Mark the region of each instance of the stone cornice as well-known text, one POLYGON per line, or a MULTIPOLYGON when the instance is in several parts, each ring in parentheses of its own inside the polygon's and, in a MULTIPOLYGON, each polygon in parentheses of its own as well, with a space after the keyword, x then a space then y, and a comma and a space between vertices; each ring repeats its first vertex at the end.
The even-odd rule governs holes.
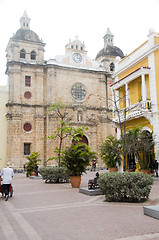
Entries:
POLYGON ((67 66, 55 64, 47 64, 46 66, 45 64, 45 69, 49 68, 60 69, 67 70, 67 71, 69 70, 74 71, 90 73, 95 74, 93 73, 97 74, 101 74, 105 75, 110 76, 110 75, 107 71, 95 69, 83 68, 77 68, 70 65, 67 66))
POLYGON ((22 118, 22 114, 17 113, 11 114, 13 113, 8 113, 7 112, 6 117, 9 121, 9 119, 21 120, 22 118))
MULTIPOLYGON (((77 109, 81 108, 85 111, 87 110, 102 111, 108 111, 110 110, 103 107, 97 107, 91 106, 79 105, 81 104, 77 105, 73 105, 69 104, 70 105, 65 105, 65 108, 68 109, 79 110, 77 109)), ((22 103, 8 102, 6 105, 6 107, 14 106, 18 106, 32 108, 30 107, 37 108, 35 107, 45 108, 49 108, 51 104, 50 105, 46 104, 26 104, 22 103)))
POLYGON ((70 125, 79 126, 96 126, 99 124, 95 122, 70 122, 70 125))
POLYGON ((39 107, 43 108, 47 106, 46 105, 34 104, 26 104, 20 103, 8 102, 6 105, 6 107, 15 106, 28 107, 33 107, 34 108, 39 107))
POLYGON ((29 63, 18 61, 8 61, 7 63, 7 67, 15 64, 20 65, 27 66, 31 67, 29 66, 36 67, 44 67, 45 66, 45 62, 44 64, 34 63, 29 63))
POLYGON ((111 74, 106 71, 103 70, 82 68, 75 68, 71 66, 61 66, 57 64, 58 65, 54 64, 46 64, 44 61, 44 64, 34 63, 30 63, 18 61, 8 61, 7 64, 7 68, 6 73, 8 70, 8 66, 11 66, 16 64, 19 65, 33 67, 43 67, 45 69, 53 68, 54 69, 61 69, 65 70, 69 71, 68 70, 88 73, 95 74, 102 74, 108 76, 106 77, 111 77, 111 74))

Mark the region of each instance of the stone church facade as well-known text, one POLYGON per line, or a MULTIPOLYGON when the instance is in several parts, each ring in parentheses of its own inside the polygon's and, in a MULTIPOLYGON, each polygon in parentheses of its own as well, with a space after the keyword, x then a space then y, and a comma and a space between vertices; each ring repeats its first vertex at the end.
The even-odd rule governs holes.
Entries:
MULTIPOLYGON (((99 153, 101 145, 108 135, 115 134, 115 129, 111 123, 107 121, 108 111, 107 113, 108 100, 110 93, 109 87, 110 77, 110 72, 106 71, 105 67, 101 65, 101 61, 96 61, 92 60, 87 56, 87 52, 84 44, 76 37, 75 41, 70 41, 65 47, 65 55, 56 57, 47 61, 44 60, 44 49, 45 45, 35 32, 30 29, 30 20, 25 11, 20 20, 21 27, 10 39, 6 50, 7 54, 7 65, 6 74, 8 75, 9 93, 7 107, 7 161, 11 162, 13 168, 21 168, 26 161, 26 157, 32 152, 39 152, 42 165, 46 160, 54 155, 54 149, 58 144, 58 140, 51 141, 47 137, 51 135, 54 130, 59 126, 59 120, 50 113, 48 113, 50 105, 60 101, 65 104, 69 116, 71 116, 70 122, 72 126, 76 127, 87 126, 88 130, 84 133, 84 137, 91 148, 93 150, 99 153)), ((73 139, 65 139, 63 147, 69 146, 73 139)), ((56 164, 55 160, 48 164, 56 164)))

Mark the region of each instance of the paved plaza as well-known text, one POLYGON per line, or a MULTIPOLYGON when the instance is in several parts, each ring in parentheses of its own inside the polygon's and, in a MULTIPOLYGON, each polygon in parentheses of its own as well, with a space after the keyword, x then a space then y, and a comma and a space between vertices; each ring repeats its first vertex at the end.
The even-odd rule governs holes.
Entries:
MULTIPOLYGON (((144 240, 148 239, 155 240, 159 240, 159 220, 150 217, 143 214, 143 206, 155 205, 159 205, 159 180, 155 180, 149 199, 146 203, 112 203, 104 202, 104 196, 90 196, 80 193, 79 194, 79 189, 72 189, 70 183, 60 184, 46 184, 43 180, 26 178, 24 173, 16 173, 13 181, 14 191, 13 198, 9 198, 7 202, 0 196, 0 240, 120 240, 144 240)), ((82 176, 81 187, 86 187, 89 179, 96 177, 94 172, 88 172, 82 176)), ((103 170, 98 173, 104 172, 106 170, 103 170)))

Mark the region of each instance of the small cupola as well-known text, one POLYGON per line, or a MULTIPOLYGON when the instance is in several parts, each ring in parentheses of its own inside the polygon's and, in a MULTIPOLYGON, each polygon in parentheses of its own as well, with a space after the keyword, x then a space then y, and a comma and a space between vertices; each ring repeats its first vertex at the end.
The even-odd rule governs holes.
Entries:
POLYGON ((104 37, 103 36, 104 40, 104 47, 106 50, 107 45, 113 46, 114 44, 114 37, 111 32, 109 28, 107 28, 107 31, 104 37))
POLYGON ((27 14, 25 10, 24 13, 22 17, 20 19, 20 24, 22 29, 30 29, 30 19, 27 14))
POLYGON ((85 46, 84 42, 81 42, 78 38, 78 36, 75 36, 75 40, 71 41, 71 40, 70 38, 69 42, 65 47, 65 49, 66 53, 71 50, 76 51, 76 50, 79 51, 85 52, 85 46))

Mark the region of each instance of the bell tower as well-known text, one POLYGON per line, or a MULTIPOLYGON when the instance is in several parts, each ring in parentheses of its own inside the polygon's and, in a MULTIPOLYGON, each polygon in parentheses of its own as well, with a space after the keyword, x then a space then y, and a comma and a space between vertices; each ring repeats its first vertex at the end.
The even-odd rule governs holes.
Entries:
POLYGON ((20 19, 20 28, 10 39, 6 49, 7 55, 7 62, 13 61, 26 63, 31 64, 44 64, 44 48, 45 44, 39 37, 35 32, 30 29, 30 19, 27 14, 25 10, 23 14, 23 15, 20 19))
POLYGON ((29 155, 31 151, 41 152, 42 159, 44 157, 44 153, 42 149, 44 149, 44 143, 39 142, 38 129, 44 129, 44 123, 45 119, 44 116, 45 112, 44 107, 45 95, 44 74, 44 68, 45 64, 44 59, 44 48, 45 44, 34 31, 30 30, 30 19, 25 10, 24 13, 20 19, 20 27, 10 39, 6 49, 7 65, 6 74, 8 75, 9 89, 7 108, 7 130, 8 134, 7 153, 7 157, 9 162, 16 168, 22 167, 26 159, 26 155, 29 155))

